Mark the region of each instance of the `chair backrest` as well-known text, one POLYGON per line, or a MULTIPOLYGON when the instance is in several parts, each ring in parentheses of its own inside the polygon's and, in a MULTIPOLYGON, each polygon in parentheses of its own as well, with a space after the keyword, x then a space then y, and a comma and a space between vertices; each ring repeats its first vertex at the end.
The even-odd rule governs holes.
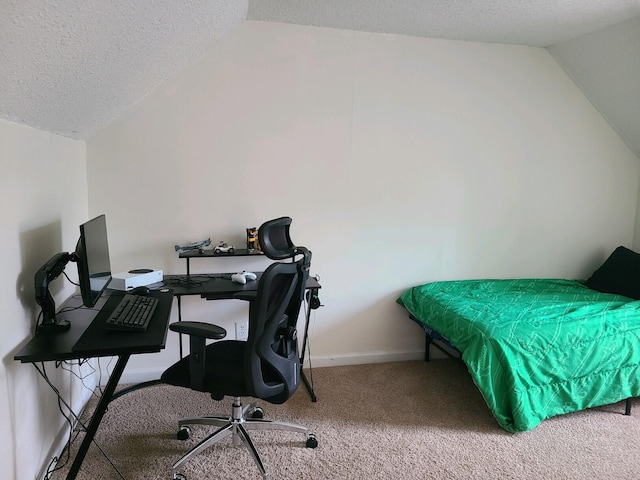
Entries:
POLYGON ((283 217, 263 224, 259 230, 259 241, 264 252, 270 257, 274 255, 280 260, 290 258, 294 260, 290 263, 276 262, 270 265, 260 277, 255 300, 251 302, 249 314, 249 332, 245 354, 245 376, 248 388, 254 397, 263 399, 271 403, 283 403, 296 391, 300 380, 300 364, 297 334, 297 321, 304 298, 305 287, 309 274, 311 254, 306 248, 293 246, 289 234, 290 217, 283 217), (299 260, 294 259, 297 254, 302 255, 299 260))
POLYGON ((259 227, 258 234, 258 239, 261 249, 268 258, 276 260, 281 260, 291 258, 295 255, 295 246, 292 241, 289 232, 292 219, 289 217, 281 217, 265 222, 259 227))

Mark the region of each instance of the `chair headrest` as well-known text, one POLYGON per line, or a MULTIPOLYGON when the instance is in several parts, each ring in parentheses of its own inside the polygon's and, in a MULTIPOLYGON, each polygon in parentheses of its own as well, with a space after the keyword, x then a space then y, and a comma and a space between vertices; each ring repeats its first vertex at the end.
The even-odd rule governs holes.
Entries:
POLYGON ((290 225, 293 220, 289 217, 280 217, 263 223, 259 228, 258 233, 258 240, 262 250, 269 259, 280 260, 294 257, 296 248, 291 240, 289 232, 290 225))

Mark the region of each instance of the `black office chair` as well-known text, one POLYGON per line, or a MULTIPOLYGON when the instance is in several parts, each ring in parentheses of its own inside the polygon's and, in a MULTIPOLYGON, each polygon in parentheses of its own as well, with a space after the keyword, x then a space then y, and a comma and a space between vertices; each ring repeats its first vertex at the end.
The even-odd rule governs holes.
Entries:
POLYGON ((237 294, 237 298, 249 301, 249 329, 247 341, 222 340, 227 332, 219 326, 200 322, 178 322, 170 325, 171 330, 190 336, 190 354, 166 370, 160 378, 166 383, 208 393, 216 400, 222 400, 225 395, 233 397, 231 417, 214 416, 179 420, 178 438, 185 440, 191 435, 188 425, 200 424, 218 426, 217 430, 195 446, 173 465, 173 478, 184 480, 186 476, 176 471, 190 458, 223 439, 232 436, 234 445, 244 444, 251 454, 263 477, 268 478, 265 468, 247 430, 285 430, 307 434, 306 447, 317 447, 317 439, 303 426, 263 419, 261 409, 253 404, 243 405, 241 397, 253 397, 275 404, 285 403, 297 389, 300 379, 300 364, 296 328, 310 267, 311 253, 306 248, 293 245, 289 235, 290 217, 283 217, 266 222, 259 228, 258 239, 264 255, 274 260, 292 259, 291 262, 273 262, 259 278, 257 291, 237 294), (207 339, 220 340, 205 346, 207 339))

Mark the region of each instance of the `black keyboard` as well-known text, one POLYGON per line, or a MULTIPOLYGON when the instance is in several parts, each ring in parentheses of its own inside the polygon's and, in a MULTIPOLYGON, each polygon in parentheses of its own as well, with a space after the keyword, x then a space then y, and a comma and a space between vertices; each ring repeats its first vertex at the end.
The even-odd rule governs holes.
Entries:
POLYGON ((128 294, 125 294, 121 301, 107 320, 106 325, 107 329, 112 330, 135 332, 145 332, 158 303, 157 298, 153 297, 128 294))

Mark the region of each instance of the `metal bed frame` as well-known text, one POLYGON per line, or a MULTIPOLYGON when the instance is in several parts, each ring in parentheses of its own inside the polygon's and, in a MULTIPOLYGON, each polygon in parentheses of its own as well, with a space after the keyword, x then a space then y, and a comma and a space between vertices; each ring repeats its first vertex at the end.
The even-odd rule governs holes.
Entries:
MULTIPOLYGON (((462 353, 445 337, 435 330, 420 321, 410 313, 409 318, 417 324, 424 330, 426 335, 425 350, 425 361, 430 361, 430 350, 431 344, 450 358, 462 362, 462 353)), ((627 398, 625 404, 625 411, 624 415, 631 416, 631 398, 627 398)))

